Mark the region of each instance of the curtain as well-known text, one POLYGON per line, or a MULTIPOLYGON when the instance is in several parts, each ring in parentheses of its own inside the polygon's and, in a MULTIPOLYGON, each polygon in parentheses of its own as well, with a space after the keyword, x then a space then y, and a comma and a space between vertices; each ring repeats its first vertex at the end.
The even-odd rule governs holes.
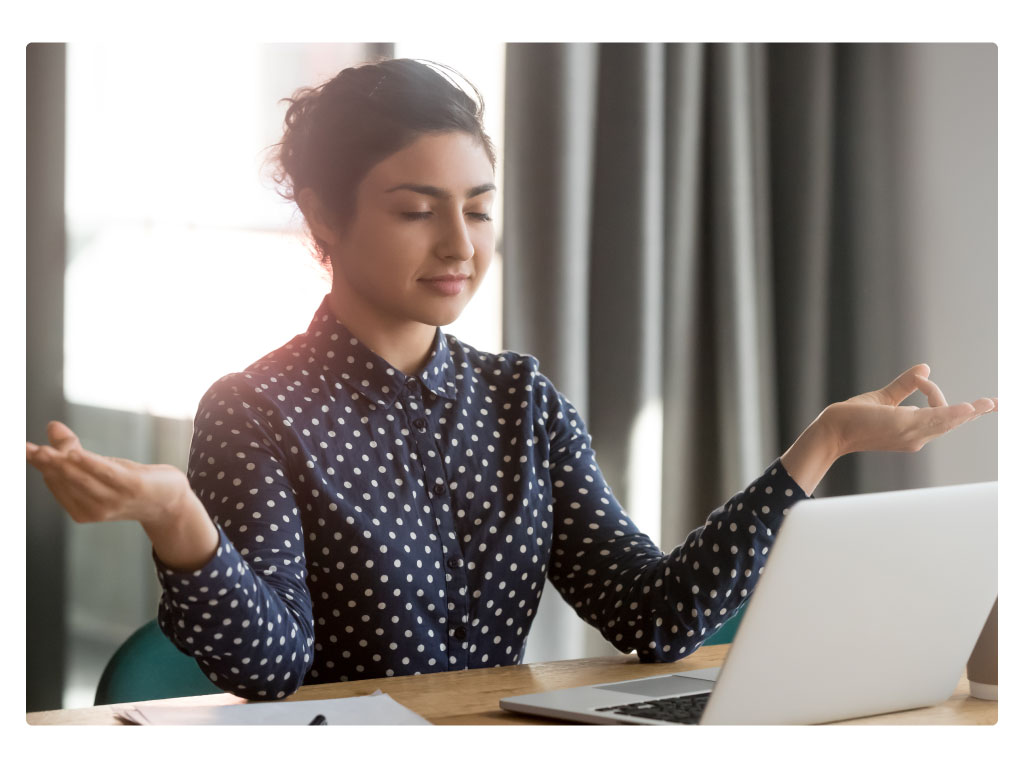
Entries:
MULTIPOLYGON (((64 197, 65 45, 36 43, 26 46, 26 411, 27 439, 44 444, 48 420, 65 418, 62 385, 63 357, 63 273, 65 261, 64 197)), ((26 466, 26 664, 26 712, 59 708, 66 674, 64 621, 66 568, 64 560, 66 536, 63 513, 36 470, 26 466)))
MULTIPOLYGON (((897 128, 899 47, 882 45, 514 44, 507 48, 504 259, 504 346, 530 352, 585 418, 603 474, 632 517, 664 549, 669 549, 786 449, 828 403, 879 387, 913 363, 902 329, 913 305, 899 299, 907 281, 896 254, 900 188, 892 163, 897 128)), ((612 652, 609 644, 580 622, 551 588, 544 595, 526 661, 612 652)), ((916 485, 913 465, 902 457, 848 456, 836 464, 817 496, 916 485)))

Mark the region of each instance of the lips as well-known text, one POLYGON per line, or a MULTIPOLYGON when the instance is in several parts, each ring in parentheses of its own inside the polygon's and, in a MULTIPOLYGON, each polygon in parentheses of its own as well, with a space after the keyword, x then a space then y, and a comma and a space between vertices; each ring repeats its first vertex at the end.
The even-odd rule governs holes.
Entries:
POLYGON ((422 278, 420 281, 424 283, 435 291, 446 296, 454 296, 461 292, 468 281, 469 276, 464 274, 449 274, 447 275, 441 275, 429 278, 422 278))

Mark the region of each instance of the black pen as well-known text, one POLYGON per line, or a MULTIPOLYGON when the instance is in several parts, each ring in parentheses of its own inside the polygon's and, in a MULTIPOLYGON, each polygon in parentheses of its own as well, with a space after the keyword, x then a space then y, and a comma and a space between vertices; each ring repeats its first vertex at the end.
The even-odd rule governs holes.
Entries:
POLYGON ((310 725, 327 725, 326 718, 321 714, 317 714, 309 724, 310 725))

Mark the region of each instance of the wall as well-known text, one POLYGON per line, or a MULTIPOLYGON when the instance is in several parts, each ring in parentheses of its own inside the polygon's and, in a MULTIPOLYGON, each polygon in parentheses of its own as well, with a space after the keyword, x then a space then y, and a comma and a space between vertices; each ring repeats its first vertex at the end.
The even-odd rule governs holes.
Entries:
MULTIPOLYGON (((904 45, 904 79, 901 84, 907 108, 900 157, 902 176, 906 179, 904 245, 909 265, 911 300, 917 312, 911 328, 919 353, 914 362, 927 362, 950 404, 997 394, 997 50, 995 44, 904 45)), ((998 418, 989 415, 928 446, 919 455, 925 471, 922 484, 930 486, 995 480, 998 418)))

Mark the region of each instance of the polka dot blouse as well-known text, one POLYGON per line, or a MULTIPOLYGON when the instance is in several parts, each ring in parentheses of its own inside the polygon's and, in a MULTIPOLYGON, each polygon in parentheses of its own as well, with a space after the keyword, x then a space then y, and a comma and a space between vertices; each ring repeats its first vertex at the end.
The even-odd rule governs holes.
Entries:
POLYGON ((254 700, 280 698, 307 684, 519 663, 547 578, 579 615, 624 653, 635 650, 642 661, 672 661, 691 653, 739 608, 756 584, 770 546, 790 504, 806 497, 776 459, 760 477, 718 509, 678 547, 664 554, 629 519, 604 481, 582 418, 526 354, 485 354, 438 330, 429 364, 415 377, 396 370, 350 334, 332 315, 325 297, 307 331, 250 366, 215 382, 197 410, 188 471, 189 481, 219 530, 219 545, 212 560, 194 572, 177 572, 155 558, 162 589, 159 626, 220 688, 254 700))

